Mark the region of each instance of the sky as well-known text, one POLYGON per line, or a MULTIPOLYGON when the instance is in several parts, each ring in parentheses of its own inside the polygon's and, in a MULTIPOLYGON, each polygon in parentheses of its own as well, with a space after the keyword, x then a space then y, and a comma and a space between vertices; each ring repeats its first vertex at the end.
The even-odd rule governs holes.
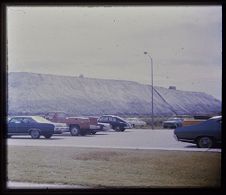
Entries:
POLYGON ((135 81, 144 84, 151 84, 151 61, 149 55, 153 61, 153 78, 154 86, 160 86, 164 87, 175 86, 179 90, 204 92, 211 95, 220 100, 222 95, 222 6, 216 6, 111 6, 57 6, 7 6, 7 13, 8 64, 8 72, 29 72, 62 75, 78 76, 82 74, 84 77, 135 81), (143 53, 148 52, 149 56, 143 53))

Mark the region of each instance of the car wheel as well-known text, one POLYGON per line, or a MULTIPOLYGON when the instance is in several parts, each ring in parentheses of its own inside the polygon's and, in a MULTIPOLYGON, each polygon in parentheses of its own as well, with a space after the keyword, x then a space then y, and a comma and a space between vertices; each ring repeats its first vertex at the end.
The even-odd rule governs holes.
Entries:
POLYGON ((46 138, 47 139, 51 138, 52 134, 47 134, 43 136, 46 138))
POLYGON ((118 132, 121 132, 125 130, 125 128, 118 126, 114 129, 118 132))
POLYGON ((91 134, 94 134, 92 135, 96 134, 96 131, 92 131, 91 134))
POLYGON ((74 128, 73 126, 70 130, 71 135, 74 136, 78 136, 80 134, 80 130, 79 127, 74 126, 74 128))
POLYGON ((197 147, 202 148, 209 148, 213 147, 213 139, 209 137, 200 137, 197 141, 197 147))
POLYGON ((120 128, 120 126, 115 126, 113 129, 118 132, 121 131, 120 128))
POLYGON ((32 139, 39 139, 40 137, 40 131, 38 129, 34 129, 30 131, 30 134, 32 139))
POLYGON ((121 127, 120 130, 121 132, 125 131, 125 128, 121 127))

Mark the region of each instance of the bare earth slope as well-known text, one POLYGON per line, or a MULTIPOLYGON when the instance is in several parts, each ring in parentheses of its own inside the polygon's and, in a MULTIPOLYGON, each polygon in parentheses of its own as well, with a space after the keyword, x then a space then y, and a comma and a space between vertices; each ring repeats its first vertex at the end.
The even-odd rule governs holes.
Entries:
MULTIPOLYGON (((68 76, 60 76, 43 74, 27 73, 19 72, 21 73, 8 73, 8 110, 9 114, 38 114, 53 111, 64 111, 70 114, 77 115, 89 115, 112 114, 118 114, 122 113, 133 114, 151 114, 151 86, 131 81, 110 80, 87 78, 83 78, 68 76)), ((184 114, 215 114, 221 112, 221 102, 210 95, 200 92, 192 92, 169 89, 154 86, 154 115, 161 115, 184 114)))

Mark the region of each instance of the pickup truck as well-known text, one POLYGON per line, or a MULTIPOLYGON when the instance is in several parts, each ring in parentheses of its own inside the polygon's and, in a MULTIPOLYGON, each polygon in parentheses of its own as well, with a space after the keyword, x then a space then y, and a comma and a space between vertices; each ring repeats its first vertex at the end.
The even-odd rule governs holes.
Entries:
POLYGON ((65 112, 61 112, 58 111, 54 112, 49 112, 44 115, 44 119, 45 118, 50 121, 56 123, 65 123, 69 127, 68 129, 72 136, 76 136, 81 135, 83 136, 89 133, 90 131, 90 119, 85 117, 67 117, 67 115, 65 112))

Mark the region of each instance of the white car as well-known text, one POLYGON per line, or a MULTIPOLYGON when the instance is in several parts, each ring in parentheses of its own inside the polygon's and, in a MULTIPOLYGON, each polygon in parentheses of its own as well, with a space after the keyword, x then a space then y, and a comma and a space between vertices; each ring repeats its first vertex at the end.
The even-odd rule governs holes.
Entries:
POLYGON ((163 122, 163 128, 174 128, 181 127, 183 125, 183 121, 184 121, 182 118, 172 117, 167 120, 163 122))
POLYGON ((137 118, 128 118, 126 119, 132 126, 133 127, 143 127, 147 125, 147 123, 146 122, 141 120, 137 118))

